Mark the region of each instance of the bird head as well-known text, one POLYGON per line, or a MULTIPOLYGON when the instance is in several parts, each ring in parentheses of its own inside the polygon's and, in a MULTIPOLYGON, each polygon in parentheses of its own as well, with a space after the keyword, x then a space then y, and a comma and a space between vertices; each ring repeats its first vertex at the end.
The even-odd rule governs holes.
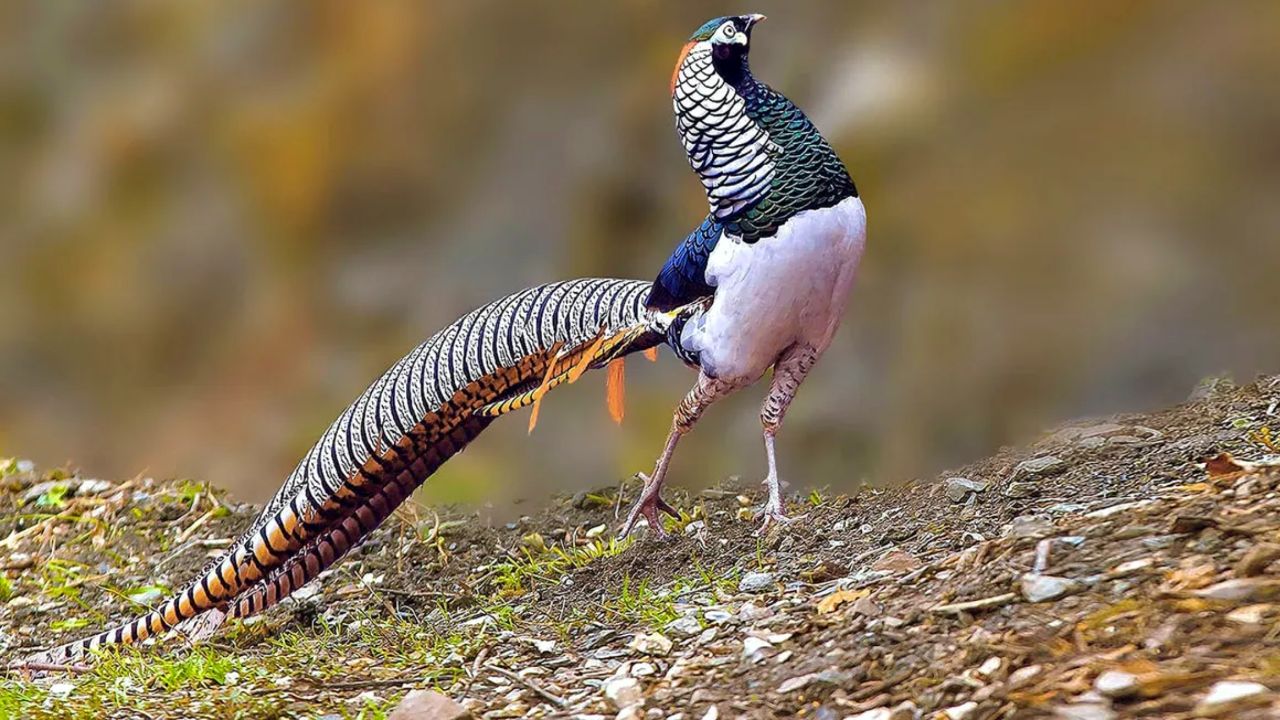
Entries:
POLYGON ((688 38, 690 43, 708 42, 716 58, 722 60, 737 56, 744 55, 748 52, 752 27, 766 17, 762 14, 748 14, 746 15, 719 17, 705 23, 688 38))
POLYGON ((680 70, 694 48, 706 48, 714 59, 718 70, 732 82, 744 75, 746 71, 751 32, 754 25, 766 18, 760 14, 720 17, 706 22, 691 35, 678 56, 671 80, 671 88, 673 93, 680 70))

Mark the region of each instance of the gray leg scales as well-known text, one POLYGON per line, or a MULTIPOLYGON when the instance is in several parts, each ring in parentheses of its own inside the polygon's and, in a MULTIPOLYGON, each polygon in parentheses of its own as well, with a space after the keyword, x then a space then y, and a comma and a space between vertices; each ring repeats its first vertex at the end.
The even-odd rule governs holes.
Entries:
POLYGON ((768 499, 756 518, 763 518, 761 532, 767 531, 772 524, 782 525, 792 521, 786 515, 781 491, 782 483, 777 470, 775 438, 783 419, 801 384, 817 360, 817 353, 813 347, 806 345, 796 345, 784 352, 775 365, 769 392, 761 409, 761 419, 768 466, 768 473, 763 482, 768 491, 768 499))
POLYGON ((714 402, 738 389, 741 385, 713 378, 700 373, 698 381, 678 406, 673 419, 673 425, 661 454, 651 475, 637 474, 645 483, 639 497, 629 512, 619 537, 625 537, 631 532, 640 517, 645 518, 652 533, 660 539, 667 536, 661 524, 660 511, 678 518, 678 512, 661 498, 660 493, 670 462, 680 438, 693 427, 706 409, 714 402))

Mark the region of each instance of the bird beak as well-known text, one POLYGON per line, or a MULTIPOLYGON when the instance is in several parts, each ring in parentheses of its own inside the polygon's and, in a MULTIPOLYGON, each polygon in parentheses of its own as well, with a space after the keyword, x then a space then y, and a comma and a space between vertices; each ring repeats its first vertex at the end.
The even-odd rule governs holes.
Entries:
POLYGON ((748 29, 767 18, 764 14, 750 14, 743 16, 747 23, 748 29))

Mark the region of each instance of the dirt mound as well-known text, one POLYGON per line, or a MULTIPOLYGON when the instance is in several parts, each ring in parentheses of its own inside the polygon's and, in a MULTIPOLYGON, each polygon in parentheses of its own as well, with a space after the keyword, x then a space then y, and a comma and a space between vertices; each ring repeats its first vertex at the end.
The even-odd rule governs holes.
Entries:
MULTIPOLYGON (((180 638, 103 657, 89 671, 32 680, 13 675, 0 681, 0 716, 70 717, 382 717, 411 687, 437 688, 483 717, 594 715, 628 717, 1002 718, 1007 717, 1271 717, 1280 703, 1280 580, 1271 565, 1280 555, 1280 470, 1222 459, 1206 468, 1196 462, 1224 451, 1252 461, 1277 452, 1271 428, 1280 399, 1280 377, 1240 388, 1218 383, 1171 411, 1078 423, 930 482, 840 496, 815 493, 791 499, 795 523, 759 538, 750 514, 762 499, 756 489, 719 488, 671 501, 687 511, 668 542, 612 540, 618 512, 637 488, 584 493, 502 527, 487 527, 476 515, 411 508, 401 511, 353 557, 267 616, 238 625, 212 643, 188 649, 180 638)), ((9 659, 137 613, 185 580, 235 535, 254 513, 195 483, 87 480, 65 472, 44 473, 9 460, 0 481, 0 647, 9 659)))

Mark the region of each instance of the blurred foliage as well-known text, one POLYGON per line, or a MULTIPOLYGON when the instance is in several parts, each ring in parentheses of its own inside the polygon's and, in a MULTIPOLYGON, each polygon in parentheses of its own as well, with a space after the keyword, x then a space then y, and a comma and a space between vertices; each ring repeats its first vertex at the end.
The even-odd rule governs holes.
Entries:
MULTIPOLYGON (((705 18, 725 12, 721 3, 274 2, 79 2, 25 0, 0 10, 0 449, 52 464, 70 460, 97 473, 145 472, 208 478, 254 500, 266 497, 325 425, 380 371, 431 332, 478 304, 532 283, 587 274, 649 277, 705 208, 672 129, 666 82, 682 39, 705 18)), ((891 481, 984 454, 1066 416, 1178 401, 1203 374, 1275 369, 1280 170, 1279 5, 1273 2, 972 0, 952 3, 758 3, 772 18, 755 33, 755 71, 806 108, 846 158, 870 211, 870 247, 845 329, 795 405, 781 440, 784 475, 799 485, 891 481)), ((502 423, 429 483, 442 498, 497 501, 609 484, 651 463, 690 375, 668 358, 657 367, 635 364, 626 427, 607 425, 601 390, 586 382, 549 397, 537 434, 525 439, 522 422, 502 423)), ((764 474, 755 409, 759 387, 714 409, 677 458, 676 477, 691 484, 764 474)))

